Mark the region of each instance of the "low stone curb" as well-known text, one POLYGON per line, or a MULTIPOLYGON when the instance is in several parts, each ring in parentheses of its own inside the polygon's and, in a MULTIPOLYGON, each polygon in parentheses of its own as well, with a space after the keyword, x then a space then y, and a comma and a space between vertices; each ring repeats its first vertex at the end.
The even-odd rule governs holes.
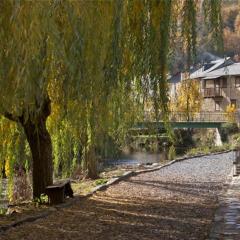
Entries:
POLYGON ((111 178, 107 183, 100 185, 96 187, 90 192, 87 194, 83 196, 76 196, 72 199, 70 199, 66 202, 61 204, 56 205, 36 215, 29 216, 22 219, 13 223, 2 226, 0 226, 0 232, 3 233, 9 229, 13 227, 15 227, 28 222, 32 222, 42 218, 44 218, 55 212, 64 208, 69 207, 73 205, 78 201, 82 199, 85 199, 92 196, 92 195, 98 191, 103 191, 107 189, 110 186, 130 177, 135 176, 139 174, 156 171, 169 166, 177 162, 180 162, 188 159, 201 157, 221 154, 230 152, 233 150, 229 150, 225 151, 207 154, 202 154, 191 156, 185 156, 181 158, 175 158, 177 159, 171 161, 166 164, 149 169, 130 171, 125 172, 124 174, 118 177, 111 178))
POLYGON ((84 196, 90 196, 97 192, 97 191, 101 191, 105 190, 110 186, 123 180, 134 175, 136 173, 132 171, 128 171, 126 172, 122 175, 118 177, 111 178, 107 183, 100 185, 94 188, 91 192, 84 196))

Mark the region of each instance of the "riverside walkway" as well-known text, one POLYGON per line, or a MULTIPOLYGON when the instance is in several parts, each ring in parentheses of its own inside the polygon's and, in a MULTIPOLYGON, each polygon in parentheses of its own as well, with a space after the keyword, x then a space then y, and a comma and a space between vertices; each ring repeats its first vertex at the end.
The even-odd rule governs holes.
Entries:
MULTIPOLYGON (((149 239, 154 240, 165 240, 172 239, 176 240, 205 239, 209 239, 209 236, 214 226, 213 222, 216 211, 219 207, 218 200, 226 186, 232 169, 233 152, 218 155, 196 158, 192 158, 179 162, 177 162, 169 166, 153 172, 143 173, 125 180, 115 185, 110 186, 107 190, 98 193, 89 198, 83 199, 70 207, 61 209, 45 218, 37 220, 31 223, 26 223, 10 229, 2 234, 0 239, 9 240, 47 240, 59 239, 110 240, 126 240, 130 239, 143 240, 149 239)), ((235 239, 233 238, 218 238, 221 239, 235 239)))

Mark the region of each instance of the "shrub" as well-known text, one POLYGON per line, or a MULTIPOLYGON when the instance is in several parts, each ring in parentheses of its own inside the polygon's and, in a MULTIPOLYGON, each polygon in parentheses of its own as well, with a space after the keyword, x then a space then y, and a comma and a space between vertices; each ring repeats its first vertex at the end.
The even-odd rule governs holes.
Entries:
POLYGON ((195 145, 192 136, 192 132, 189 128, 188 130, 184 129, 176 129, 175 131, 174 129, 175 138, 176 140, 174 144, 175 148, 176 154, 179 155, 185 154, 187 150, 195 145))
POLYGON ((240 146, 240 133, 237 133, 233 135, 232 136, 230 140, 230 142, 233 148, 239 148, 240 146))
POLYGON ((220 128, 220 133, 222 141, 225 142, 228 140, 228 136, 232 134, 236 133, 240 130, 239 129, 236 123, 225 123, 224 125, 223 123, 221 130, 220 128))
POLYGON ((226 111, 226 115, 227 121, 231 123, 235 123, 236 121, 236 109, 237 111, 235 104, 231 104, 227 106, 226 111))
POLYGON ((188 156, 192 156, 200 154, 207 154, 211 153, 224 151, 229 150, 231 149, 231 145, 227 144, 225 144, 221 146, 214 146, 210 147, 206 146, 204 147, 200 146, 202 147, 193 148, 188 151, 186 155, 188 156))
POLYGON ((172 160, 176 157, 176 153, 175 148, 172 144, 169 149, 168 155, 168 159, 171 160, 172 160))
POLYGON ((108 180, 103 178, 102 179, 98 179, 95 181, 95 185, 98 186, 98 185, 102 185, 108 182, 108 180))

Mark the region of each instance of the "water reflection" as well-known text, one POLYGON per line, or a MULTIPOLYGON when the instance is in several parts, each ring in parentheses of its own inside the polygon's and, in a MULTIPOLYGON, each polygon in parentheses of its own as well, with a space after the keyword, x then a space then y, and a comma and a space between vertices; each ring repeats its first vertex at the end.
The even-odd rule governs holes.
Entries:
POLYGON ((139 152, 138 152, 135 152, 131 153, 122 153, 121 156, 115 159, 111 159, 106 161, 106 165, 130 165, 154 163, 158 163, 163 160, 162 154, 160 153, 139 152))

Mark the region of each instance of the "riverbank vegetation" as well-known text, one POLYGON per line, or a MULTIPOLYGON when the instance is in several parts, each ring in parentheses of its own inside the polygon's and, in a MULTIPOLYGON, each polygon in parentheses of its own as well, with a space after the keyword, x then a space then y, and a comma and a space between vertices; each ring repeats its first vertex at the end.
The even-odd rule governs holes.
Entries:
MULTIPOLYGON (((188 134, 180 133, 185 135, 185 138, 181 138, 181 135, 180 137, 181 141, 180 139, 181 146, 186 146, 186 148, 184 152, 187 156, 193 156, 199 154, 204 154, 233 150, 239 147, 240 145, 240 130, 236 123, 229 122, 222 125, 222 126, 219 130, 213 129, 199 129, 193 130, 192 129, 191 134, 186 135, 188 134), (218 145, 216 145, 216 134, 219 134, 221 139, 222 144, 218 145)), ((178 147, 179 145, 175 146, 178 147)))

